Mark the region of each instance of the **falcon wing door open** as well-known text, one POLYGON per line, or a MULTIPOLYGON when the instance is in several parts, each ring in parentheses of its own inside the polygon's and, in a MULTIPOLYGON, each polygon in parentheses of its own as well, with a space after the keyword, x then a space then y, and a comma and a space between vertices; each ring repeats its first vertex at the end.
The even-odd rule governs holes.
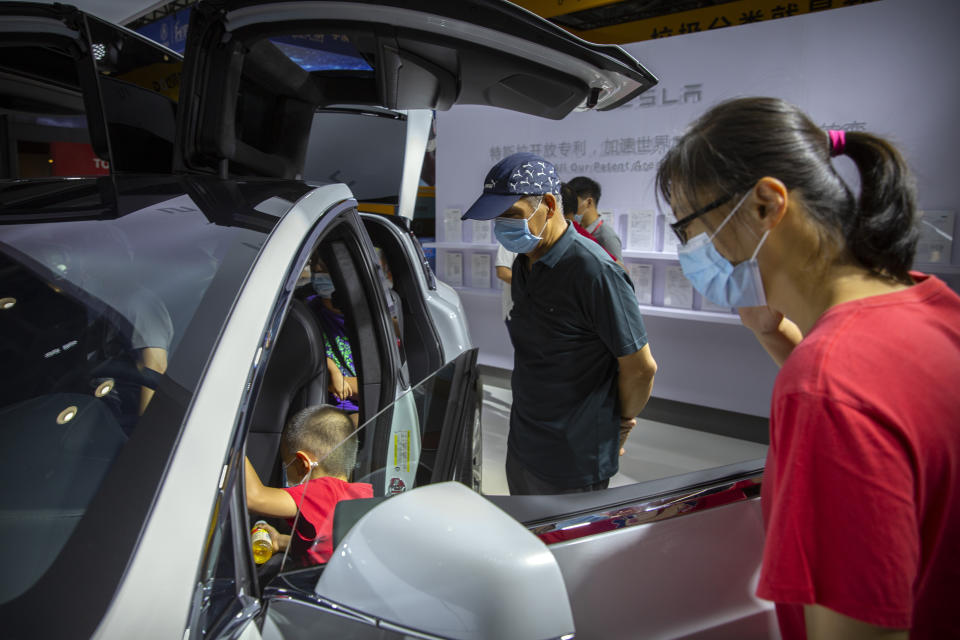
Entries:
POLYGON ((555 119, 562 118, 575 109, 610 109, 656 84, 656 78, 620 47, 588 43, 510 3, 490 0, 418 0, 263 2, 210 0, 195 6, 189 31, 179 127, 180 160, 187 169, 296 178, 302 172, 307 134, 315 109, 337 105, 362 105, 401 109, 447 109, 456 104, 490 105, 555 119))

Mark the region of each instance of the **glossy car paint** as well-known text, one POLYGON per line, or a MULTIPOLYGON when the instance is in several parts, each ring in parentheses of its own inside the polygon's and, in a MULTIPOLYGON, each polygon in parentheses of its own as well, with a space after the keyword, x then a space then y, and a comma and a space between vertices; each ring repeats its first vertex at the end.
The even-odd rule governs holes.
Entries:
POLYGON ((356 523, 338 547, 315 587, 316 596, 346 604, 369 615, 406 629, 427 630, 438 636, 473 640, 523 638, 556 638, 572 633, 574 624, 559 567, 545 544, 496 507, 460 483, 448 482, 422 487, 388 500, 366 514, 356 523))

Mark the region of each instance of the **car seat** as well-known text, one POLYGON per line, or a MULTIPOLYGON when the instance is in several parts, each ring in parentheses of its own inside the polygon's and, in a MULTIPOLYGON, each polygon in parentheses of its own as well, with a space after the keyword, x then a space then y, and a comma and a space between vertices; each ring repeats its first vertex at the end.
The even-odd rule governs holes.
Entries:
POLYGON ((289 417, 303 408, 324 403, 326 392, 326 371, 323 339, 311 312, 303 301, 294 299, 272 349, 253 411, 247 438, 247 456, 266 486, 282 486, 281 466, 278 455, 282 431, 289 417))

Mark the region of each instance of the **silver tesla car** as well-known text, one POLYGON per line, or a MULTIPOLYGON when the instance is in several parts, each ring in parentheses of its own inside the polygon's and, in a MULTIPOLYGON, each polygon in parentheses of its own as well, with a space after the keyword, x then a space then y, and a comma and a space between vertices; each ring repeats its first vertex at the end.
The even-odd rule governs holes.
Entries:
POLYGON ((479 385, 475 354, 455 291, 436 281, 408 227, 432 110, 467 104, 491 105, 558 120, 575 109, 612 109, 656 84, 656 77, 618 47, 591 45, 507 2, 488 0, 265 1, 229 0, 195 4, 184 57, 64 5, 0 4, 0 348, 4 365, 0 390, 0 520, 14 540, 0 586, 0 624, 6 637, 316 638, 766 637, 770 610, 749 595, 762 544, 758 492, 762 461, 581 496, 480 496, 479 385), (330 400, 329 327, 318 315, 310 276, 320 265, 330 274, 356 380, 357 459, 352 479, 370 484, 374 498, 341 502, 330 516, 332 555, 323 563, 297 544, 263 567, 253 563, 243 478, 245 456, 267 485, 280 486, 284 473, 278 453, 282 427, 299 409, 330 400), (363 202, 395 201, 400 217, 360 213, 363 202))

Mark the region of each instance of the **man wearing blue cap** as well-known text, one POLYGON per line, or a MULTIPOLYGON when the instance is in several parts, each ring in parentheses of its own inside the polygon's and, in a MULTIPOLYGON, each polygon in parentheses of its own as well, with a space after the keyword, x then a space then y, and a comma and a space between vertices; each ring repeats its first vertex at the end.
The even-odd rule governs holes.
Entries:
POLYGON ((581 237, 564 218, 559 194, 561 182, 552 163, 534 154, 519 152, 501 160, 487 173, 482 194, 462 219, 494 220, 494 232, 500 245, 518 254, 512 269, 513 308, 510 329, 515 355, 506 473, 511 494, 556 494, 604 489, 618 469, 618 452, 650 395, 656 370, 632 284, 625 272, 595 243, 581 237))

